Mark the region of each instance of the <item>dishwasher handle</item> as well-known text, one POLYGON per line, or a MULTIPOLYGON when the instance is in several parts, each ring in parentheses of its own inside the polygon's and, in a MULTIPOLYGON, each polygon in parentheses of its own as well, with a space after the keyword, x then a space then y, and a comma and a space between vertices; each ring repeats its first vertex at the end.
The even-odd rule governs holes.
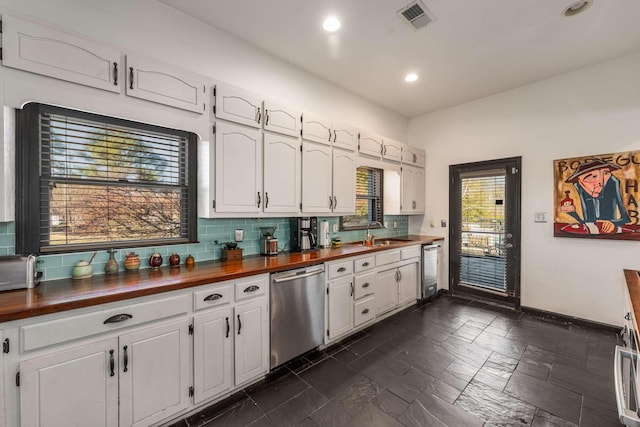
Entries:
POLYGON ((317 269, 319 270, 315 270, 301 274, 294 274, 278 278, 273 279, 274 284, 275 283, 279 283, 296 280, 302 278, 304 278, 324 273, 324 269, 317 269))

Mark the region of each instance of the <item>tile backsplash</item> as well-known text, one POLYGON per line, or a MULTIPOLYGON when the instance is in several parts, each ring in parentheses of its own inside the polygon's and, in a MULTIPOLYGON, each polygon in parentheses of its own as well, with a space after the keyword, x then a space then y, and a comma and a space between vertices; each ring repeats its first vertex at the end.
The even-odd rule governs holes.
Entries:
MULTIPOLYGON (((276 227, 275 235, 279 240, 279 249, 288 250, 290 237, 289 218, 242 218, 198 219, 198 235, 199 243, 179 245, 119 249, 115 255, 121 271, 123 268, 123 260, 128 252, 134 251, 139 255, 142 262, 141 268, 147 268, 147 260, 154 251, 160 252, 164 260, 164 265, 168 265, 168 257, 174 252, 179 254, 183 263, 187 255, 191 254, 197 262, 219 259, 221 255, 221 248, 225 242, 234 241, 234 230, 239 229, 244 230, 244 240, 238 246, 244 249, 243 256, 256 255, 260 253, 259 239, 261 235, 260 227, 276 227)), ((71 277, 72 267, 80 260, 88 260, 93 252, 82 252, 58 255, 44 255, 39 257, 38 269, 44 272, 43 280, 52 280, 71 277)), ((373 229, 372 234, 377 237, 388 237, 408 235, 408 215, 386 215, 383 220, 390 226, 386 229, 373 229)), ((0 256, 15 255, 15 222, 0 223, 0 256)), ((331 237, 340 236, 343 242, 363 240, 366 236, 366 230, 330 233, 331 237)), ((108 258, 107 252, 103 250, 98 253, 93 262, 94 274, 102 274, 108 258)), ((322 220, 328 220, 330 232, 339 221, 339 217, 318 217, 318 226, 322 220)))

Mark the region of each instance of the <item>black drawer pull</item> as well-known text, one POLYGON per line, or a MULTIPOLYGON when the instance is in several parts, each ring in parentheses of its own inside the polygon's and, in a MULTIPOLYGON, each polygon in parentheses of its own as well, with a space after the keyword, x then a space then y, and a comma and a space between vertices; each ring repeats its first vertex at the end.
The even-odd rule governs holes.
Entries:
POLYGON ((127 346, 124 346, 123 349, 124 367, 123 372, 127 372, 128 370, 128 359, 127 346))
POLYGON ((346 268, 345 267, 341 267, 339 268, 338 268, 337 272, 340 272, 338 273, 346 271, 346 268))
POLYGON ((211 294, 205 297, 204 300, 205 301, 214 301, 222 298, 223 297, 221 294, 217 293, 213 294, 211 294))
POLYGON ((362 314, 366 314, 369 313, 369 309, 367 308, 365 308, 362 312, 362 314))
POLYGON ((244 292, 247 293, 258 291, 260 288, 260 287, 255 285, 251 285, 244 289, 244 292))
POLYGON ((368 288, 370 285, 370 283, 366 282, 368 283, 364 283, 362 286, 362 288, 368 288))
POLYGON ((110 355, 110 375, 112 378, 115 374, 114 370, 115 368, 114 354, 114 350, 113 349, 109 351, 110 355))
POLYGON ((367 267, 371 264, 368 262, 364 262, 363 264, 362 262, 362 267, 367 267))
POLYGON ((110 317, 103 322, 103 324, 107 324, 116 323, 122 322, 132 318, 133 316, 129 314, 124 313, 122 314, 118 314, 110 317))

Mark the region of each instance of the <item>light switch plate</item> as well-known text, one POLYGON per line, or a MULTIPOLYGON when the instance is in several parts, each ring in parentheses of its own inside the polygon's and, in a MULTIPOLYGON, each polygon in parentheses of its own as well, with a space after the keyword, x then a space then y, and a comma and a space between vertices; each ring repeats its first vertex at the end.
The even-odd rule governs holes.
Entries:
POLYGON ((388 228, 388 221, 384 221, 384 228, 388 228))
POLYGON ((534 222, 540 223, 544 223, 548 222, 548 216, 547 212, 535 212, 534 217, 534 222))
POLYGON ((396 229, 398 228, 398 224, 397 221, 393 221, 393 228, 396 229))
POLYGON ((332 229, 334 233, 338 232, 338 224, 333 224, 332 229))

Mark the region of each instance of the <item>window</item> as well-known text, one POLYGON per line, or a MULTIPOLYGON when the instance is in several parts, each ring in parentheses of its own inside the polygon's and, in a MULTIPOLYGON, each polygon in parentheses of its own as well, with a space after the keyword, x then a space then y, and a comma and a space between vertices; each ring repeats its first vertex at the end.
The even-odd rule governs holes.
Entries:
POLYGON ((358 167, 356 174, 356 206, 355 215, 346 216, 340 217, 340 227, 344 230, 349 230, 371 228, 383 228, 383 196, 382 192, 383 184, 383 170, 367 167, 358 167))
POLYGON ((16 248, 17 253, 43 253, 192 242, 196 241, 196 134, 39 104, 30 104, 16 114, 17 193, 16 248))

